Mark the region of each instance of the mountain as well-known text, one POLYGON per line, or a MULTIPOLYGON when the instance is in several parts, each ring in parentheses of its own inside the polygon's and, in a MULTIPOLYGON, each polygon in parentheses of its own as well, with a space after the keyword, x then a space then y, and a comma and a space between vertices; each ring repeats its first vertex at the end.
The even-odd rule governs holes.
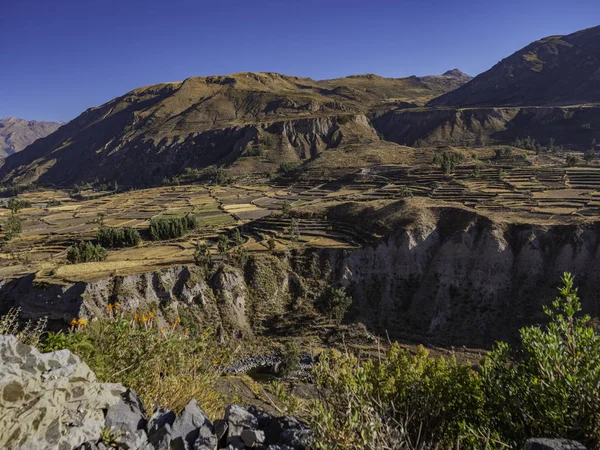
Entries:
POLYGON ((0 177, 4 182, 29 183, 34 181, 64 185, 96 181, 116 181, 121 185, 153 185, 191 169, 201 169, 214 164, 232 164, 245 155, 252 164, 244 164, 244 172, 276 170, 282 162, 297 162, 311 158, 326 149, 350 142, 365 142, 379 139, 366 117, 378 109, 423 105, 431 99, 463 84, 470 78, 456 69, 439 76, 398 78, 385 78, 370 74, 320 81, 271 73, 241 73, 225 76, 193 77, 180 82, 158 84, 136 89, 101 106, 91 108, 46 138, 36 142, 23 151, 8 158, 0 169, 0 177))
POLYGON ((461 107, 470 106, 530 106, 587 104, 600 102, 600 25, 565 36, 552 36, 536 41, 503 60, 486 72, 481 74, 460 88, 431 101, 428 105, 461 107))
POLYGON ((8 118, 0 119, 0 159, 20 151, 38 139, 46 136, 57 130, 63 123, 39 121, 30 121, 12 117, 8 118))

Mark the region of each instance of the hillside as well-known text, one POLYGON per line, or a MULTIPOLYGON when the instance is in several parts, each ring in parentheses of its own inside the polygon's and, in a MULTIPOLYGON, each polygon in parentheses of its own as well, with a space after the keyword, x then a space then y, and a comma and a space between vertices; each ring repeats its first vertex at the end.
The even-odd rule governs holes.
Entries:
POLYGON ((0 170, 0 176, 4 182, 29 183, 34 181, 65 185, 96 181, 116 181, 124 185, 154 185, 183 172, 184 168, 201 169, 214 164, 230 164, 244 156, 251 157, 250 171, 267 171, 275 169, 283 162, 296 162, 310 158, 327 148, 336 147, 345 143, 378 140, 377 134, 371 127, 365 115, 378 108, 421 105, 435 97, 466 82, 470 77, 455 69, 439 76, 388 79, 372 75, 358 75, 345 78, 320 81, 271 73, 241 73, 228 76, 194 77, 180 82, 159 84, 136 89, 101 106, 89 109, 45 140, 36 142, 23 152, 8 159, 0 170))
POLYGON ((497 64, 489 70, 481 74, 460 88, 433 100, 429 104, 433 106, 527 106, 584 104, 600 102, 600 25, 565 36, 551 36, 532 43, 497 64))
POLYGON ((12 117, 8 118, 0 119, 0 158, 4 158, 14 153, 21 151, 36 140, 52 133, 60 127, 63 123, 40 121, 30 121, 18 118, 12 117))

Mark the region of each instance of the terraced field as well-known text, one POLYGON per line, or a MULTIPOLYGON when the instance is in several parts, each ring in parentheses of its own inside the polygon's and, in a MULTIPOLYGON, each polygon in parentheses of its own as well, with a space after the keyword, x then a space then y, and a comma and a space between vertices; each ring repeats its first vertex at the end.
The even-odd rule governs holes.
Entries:
MULTIPOLYGON (((431 207, 457 206, 476 211, 498 221, 547 224, 580 222, 597 218, 600 214, 600 167, 566 167, 550 159, 537 166, 523 159, 499 161, 490 157, 477 163, 462 164, 450 176, 423 160, 416 166, 384 165, 358 171, 349 181, 324 180, 295 182, 288 185, 254 185, 205 186, 193 185, 156 188, 117 193, 84 192, 74 199, 67 191, 45 190, 25 193, 19 197, 30 201, 32 206, 19 211, 23 226, 22 234, 5 244, 0 257, 0 277, 7 277, 36 272, 40 279, 75 281, 146 271, 165 266, 192 262, 195 242, 206 241, 216 259, 218 235, 237 227, 245 238, 245 248, 249 253, 270 251, 268 243, 277 251, 293 247, 354 248, 371 242, 375 237, 355 224, 338 217, 335 221, 313 211, 325 211, 330 203, 382 200, 395 201, 406 199, 431 207), (111 250, 105 262, 67 265, 65 260, 67 247, 80 240, 93 240, 101 222, 110 227, 135 227, 141 232, 143 244, 135 248, 111 250), (194 214, 200 227, 177 241, 151 242, 147 231, 150 219, 157 216, 180 216, 194 214), (298 234, 292 237, 292 217, 295 217, 298 234), (281 211, 286 203, 293 213, 284 216, 281 211)), ((0 209, 0 222, 11 213, 6 209, 0 209)))

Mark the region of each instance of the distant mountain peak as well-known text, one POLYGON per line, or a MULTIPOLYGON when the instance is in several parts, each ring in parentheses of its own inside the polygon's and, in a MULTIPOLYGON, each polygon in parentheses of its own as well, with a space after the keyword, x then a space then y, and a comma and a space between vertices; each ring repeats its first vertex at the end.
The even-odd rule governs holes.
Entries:
POLYGON ((45 137, 58 129, 63 123, 39 121, 34 121, 13 117, 4 118, 0 118, 0 159, 17 152, 19 152, 39 138, 45 137))
POLYGON ((469 75, 456 68, 447 71, 442 74, 443 76, 460 77, 470 77, 469 75))

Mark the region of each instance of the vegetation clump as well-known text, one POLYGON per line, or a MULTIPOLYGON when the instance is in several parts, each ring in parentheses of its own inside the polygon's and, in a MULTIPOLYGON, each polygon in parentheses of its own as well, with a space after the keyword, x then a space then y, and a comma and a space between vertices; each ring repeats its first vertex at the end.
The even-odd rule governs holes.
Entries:
POLYGON ((352 297, 347 294, 346 290, 342 287, 338 288, 334 288, 330 286, 324 292, 321 303, 321 310, 329 319, 335 323, 341 323, 345 315, 352 304, 352 297))
POLYGON ((95 245, 88 241, 82 241, 67 248, 67 261, 71 264, 75 264, 89 262, 96 262, 105 260, 107 256, 107 250, 99 244, 95 245))
POLYGON ((0 229, 4 234, 3 240, 7 241, 11 239, 21 233, 22 229, 22 225, 21 220, 15 213, 11 213, 5 221, 0 225, 0 229))
POLYGON ((105 248, 112 248, 133 247, 139 245, 141 238, 139 232, 134 228, 129 227, 121 228, 116 228, 101 226, 98 230, 96 236, 100 245, 105 248))
POLYGON ((579 316, 581 305, 571 275, 565 274, 558 298, 544 310, 550 321, 546 327, 534 326, 521 329, 521 344, 515 348, 501 342, 482 360, 479 371, 453 358, 431 358, 422 346, 414 356, 396 344, 376 360, 362 361, 351 355, 332 351, 323 354, 313 370, 319 398, 307 406, 311 424, 317 435, 317 446, 324 449, 385 448, 466 448, 471 449, 522 448, 525 440, 533 436, 560 437, 580 441, 590 449, 600 449, 600 337, 591 326, 589 316, 579 316))
POLYGON ((209 330, 189 330, 183 326, 180 319, 176 318, 173 323, 162 326, 151 311, 130 314, 120 313, 120 303, 116 302, 108 305, 109 317, 88 322, 84 319, 73 319, 70 332, 49 333, 41 348, 44 352, 62 349, 68 349, 79 356, 94 371, 101 382, 120 383, 134 390, 144 402, 146 409, 151 411, 159 405, 178 412, 193 398, 197 399, 209 413, 215 413, 223 406, 221 398, 214 388, 214 383, 220 374, 219 369, 227 360, 226 352, 213 343, 214 339, 209 330))
POLYGON ((8 209, 10 209, 12 213, 16 214, 18 211, 22 209, 31 207, 31 202, 27 200, 19 199, 15 197, 12 197, 7 203, 6 205, 8 209))
POLYGON ((151 219, 149 229, 152 240, 162 240, 178 238, 190 231, 196 229, 198 225, 197 219, 191 215, 187 215, 183 217, 158 217, 151 219))
POLYGON ((453 173, 457 165, 463 160, 463 156, 459 153, 447 151, 443 151, 442 153, 437 153, 434 155, 433 164, 439 165, 440 169, 445 175, 449 175, 453 173))

